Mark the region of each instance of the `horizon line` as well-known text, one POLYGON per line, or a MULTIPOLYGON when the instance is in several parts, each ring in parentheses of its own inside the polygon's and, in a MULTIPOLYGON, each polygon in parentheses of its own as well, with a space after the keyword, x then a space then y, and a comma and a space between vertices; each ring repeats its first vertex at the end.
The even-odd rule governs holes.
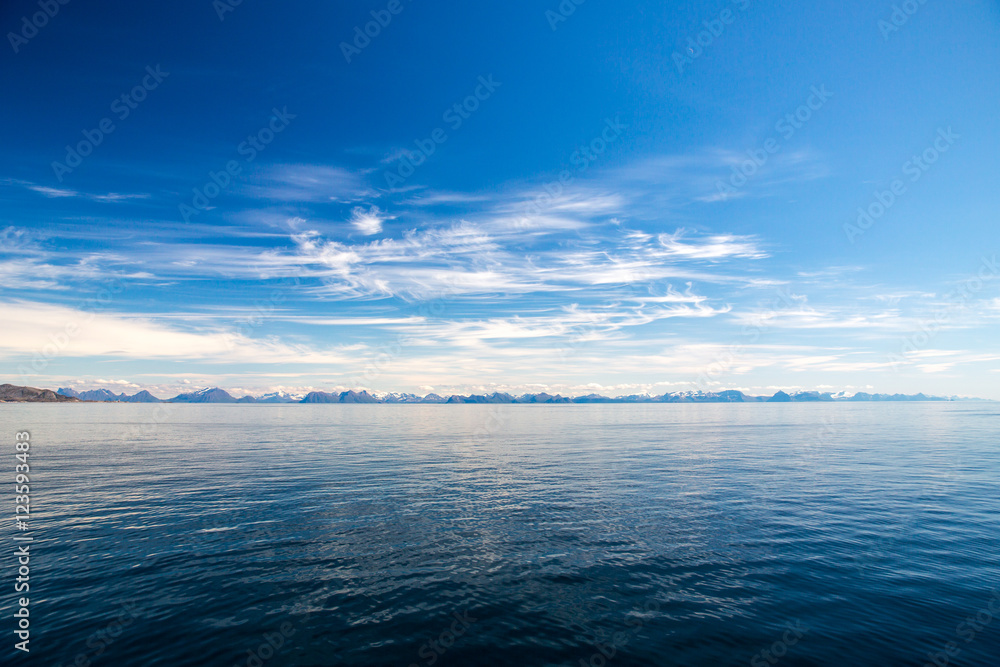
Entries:
POLYGON ((0 388, 25 389, 78 399, 82 402, 240 403, 245 404, 289 404, 294 403, 309 404, 352 403, 387 404, 421 403, 426 404, 520 404, 559 403, 718 402, 877 402, 910 401, 915 402, 988 401, 992 400, 974 397, 933 395, 920 392, 909 394, 858 391, 853 393, 810 390, 787 391, 778 389, 773 395, 748 394, 739 389, 667 391, 661 394, 640 393, 611 396, 595 393, 572 395, 545 392, 528 392, 517 395, 499 391, 463 394, 440 394, 429 392, 422 395, 409 392, 391 392, 363 389, 352 389, 330 392, 319 390, 303 393, 292 393, 282 391, 234 396, 221 387, 208 387, 178 394, 170 398, 159 398, 144 388, 131 395, 124 392, 116 394, 106 388, 79 391, 67 386, 55 390, 4 384, 0 388), (108 398, 82 398, 82 395, 102 394, 108 398), (152 400, 128 401, 142 395, 152 400), (198 400, 209 395, 214 395, 206 400, 198 400))

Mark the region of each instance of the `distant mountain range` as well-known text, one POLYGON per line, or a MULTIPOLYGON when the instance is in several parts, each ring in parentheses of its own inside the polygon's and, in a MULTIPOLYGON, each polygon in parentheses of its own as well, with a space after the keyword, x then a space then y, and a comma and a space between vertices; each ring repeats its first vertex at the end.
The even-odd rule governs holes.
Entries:
POLYGON ((79 402, 78 398, 62 395, 47 389, 40 389, 29 387, 25 387, 8 384, 0 385, 0 402, 79 402))
POLYGON ((279 404, 301 403, 308 404, 390 404, 413 403, 438 404, 540 404, 635 403, 697 403, 872 402, 935 401, 978 400, 965 398, 928 396, 922 393, 910 395, 857 393, 851 396, 813 391, 789 393, 780 390, 771 396, 751 396, 737 390, 713 392, 690 391, 686 392, 669 392, 659 396, 637 395, 610 397, 594 394, 575 397, 567 397, 545 393, 514 395, 498 392, 480 395, 453 395, 445 397, 433 393, 422 396, 406 393, 373 394, 366 391, 346 391, 338 393, 312 392, 304 396, 278 392, 257 396, 245 396, 237 399, 221 388, 210 388, 178 395, 170 399, 160 399, 143 390, 133 395, 116 394, 104 388, 79 392, 70 388, 61 388, 56 392, 40 389, 5 384, 0 386, 0 402, 58 402, 81 401, 142 403, 188 403, 279 404))
POLYGON ((84 401, 117 402, 144 403, 157 402, 161 402, 159 399, 153 396, 147 391, 143 390, 131 396, 124 394, 116 395, 106 389, 89 390, 82 392, 77 392, 70 388, 60 388, 56 393, 60 395, 75 398, 84 401))
POLYGON ((312 404, 341 403, 380 403, 380 400, 366 391, 357 392, 353 391, 347 391, 339 394, 331 394, 323 392, 312 392, 303 398, 301 402, 312 404))

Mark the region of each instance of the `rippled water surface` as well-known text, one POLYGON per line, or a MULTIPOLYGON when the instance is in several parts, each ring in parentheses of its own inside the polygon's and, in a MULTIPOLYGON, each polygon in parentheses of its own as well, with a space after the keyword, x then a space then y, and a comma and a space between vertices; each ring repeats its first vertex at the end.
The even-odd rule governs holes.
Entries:
MULTIPOLYGON (((31 665, 440 665, 853 665, 1000 664, 1000 416, 1000 406, 987 403, 857 404, 465 406, 419 405, 0 405, 12 483, 14 431, 32 433, 31 665)), ((4 664, 23 659, 12 647, 15 558, 4 558, 4 664)), ((12 518, 5 551, 14 553, 12 518)))

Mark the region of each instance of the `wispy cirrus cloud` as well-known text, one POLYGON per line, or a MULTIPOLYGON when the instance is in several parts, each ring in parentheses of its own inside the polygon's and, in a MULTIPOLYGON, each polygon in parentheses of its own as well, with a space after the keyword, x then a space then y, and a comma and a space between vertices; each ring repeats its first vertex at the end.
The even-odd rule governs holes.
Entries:
POLYGON ((576 304, 542 313, 480 320, 467 319, 424 323, 419 326, 395 327, 406 335, 411 344, 436 344, 441 342, 466 347, 482 347, 488 342, 504 343, 523 342, 527 339, 562 339, 554 343, 606 340, 621 330, 672 318, 703 318, 712 317, 729 312, 730 306, 715 308, 703 303, 704 297, 690 297, 689 303, 666 306, 642 304, 626 308, 617 303, 586 308, 576 304))
POLYGON ((666 239, 627 233, 603 239, 600 249, 589 249, 585 243, 567 247, 518 248, 488 232, 489 226, 463 222, 449 226, 405 232, 401 238, 358 243, 329 240, 313 229, 291 235, 296 251, 268 251, 262 255, 260 265, 277 268, 303 267, 314 277, 326 278, 325 287, 352 296, 400 296, 417 299, 444 294, 559 292, 667 279, 695 279, 724 282, 740 279, 688 266, 688 262, 717 262, 727 259, 759 259, 767 256, 750 237, 696 235, 678 232, 666 239))
POLYGON ((658 237, 659 244, 665 249, 665 256, 715 261, 731 258, 740 258, 761 259, 768 256, 753 239, 746 237, 739 237, 731 234, 713 235, 700 239, 685 240, 686 230, 680 229, 671 234, 663 234, 658 237))
POLYGON ((0 183, 25 189, 51 199, 71 199, 76 198, 105 203, 126 202, 149 199, 151 195, 147 193, 118 193, 114 192, 104 193, 91 193, 65 188, 57 188, 36 184, 22 179, 0 179, 0 183))
POLYGON ((0 237, 0 283, 8 290, 42 290, 66 293, 74 291, 82 283, 125 278, 140 280, 151 278, 151 274, 129 266, 124 257, 113 252, 95 252, 85 253, 58 251, 46 247, 25 230, 8 227, 0 237))
POLYGON ((603 176, 614 181, 619 189, 630 193, 634 201, 654 204, 669 210, 695 203, 709 204, 743 198, 772 196, 782 188, 792 185, 822 179, 830 174, 823 155, 805 148, 770 155, 765 164, 756 169, 746 183, 734 191, 720 192, 719 183, 728 183, 731 176, 748 158, 747 149, 759 148, 752 141, 745 147, 709 147, 683 154, 652 155, 632 162, 616 169, 609 169, 603 176))
POLYGON ((334 202, 349 203, 356 202, 365 197, 377 196, 376 192, 368 186, 364 173, 337 166, 310 164, 280 164, 262 169, 249 179, 249 183, 241 190, 249 197, 269 202, 312 203, 325 203, 334 202))

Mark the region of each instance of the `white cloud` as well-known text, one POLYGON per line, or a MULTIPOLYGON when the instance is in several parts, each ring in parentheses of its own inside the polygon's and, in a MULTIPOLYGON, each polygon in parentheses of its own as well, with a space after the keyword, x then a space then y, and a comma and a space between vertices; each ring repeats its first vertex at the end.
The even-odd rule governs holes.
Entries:
POLYGON ((150 194, 125 194, 115 193, 99 194, 82 192, 66 188, 55 188, 36 184, 31 182, 18 179, 0 179, 0 183, 18 186, 42 195, 50 199, 81 198, 104 203, 150 198, 150 194))
POLYGON ((33 185, 29 185, 28 188, 29 189, 50 198, 64 198, 81 196, 75 191, 64 189, 60 189, 43 186, 33 185))
MULTIPOLYGON (((315 229, 293 233, 294 251, 267 250, 251 263, 265 274, 290 275, 321 280, 324 285, 310 287, 314 292, 346 298, 397 296, 417 300, 466 295, 522 295, 527 293, 580 291, 594 299, 613 298, 609 292, 631 285, 674 279, 690 281, 760 285, 762 279, 689 268, 688 263, 709 261, 718 268, 724 260, 757 259, 767 256, 752 238, 729 235, 697 236, 683 230, 665 238, 614 227, 614 235, 530 250, 531 238, 491 234, 491 225, 464 221, 454 224, 404 232, 402 237, 363 242, 329 240, 315 229)), ((213 266, 233 266, 234 262, 220 259, 213 266)), ((357 212, 358 217, 382 213, 357 212)))
POLYGON ((365 184, 363 174, 334 166, 306 164, 280 164, 261 172, 259 181, 246 187, 247 194, 271 202, 277 201, 298 203, 313 202, 355 202, 367 194, 374 194, 365 184))
POLYGON ((373 235, 381 232, 383 223, 387 218, 383 212, 376 206, 372 206, 366 210, 362 207, 355 207, 352 211, 352 217, 350 222, 354 228, 364 235, 373 235))
POLYGON ((249 363, 343 363, 348 357, 335 351, 325 351, 268 340, 256 340, 221 330, 186 330, 145 317, 127 316, 24 301, 0 302, 0 321, 4 321, 4 334, 0 341, 0 350, 9 355, 22 355, 31 358, 66 357, 95 357, 145 359, 214 360, 249 363))
POLYGON ((91 195, 91 198, 96 201, 105 202, 115 202, 135 200, 141 200, 150 198, 150 194, 131 194, 109 193, 105 195, 91 195))
POLYGON ((715 235, 687 242, 684 238, 688 230, 680 229, 672 234, 663 234, 658 237, 659 243, 665 250, 666 256, 690 259, 719 260, 729 258, 742 258, 761 259, 768 256, 751 238, 732 235, 715 235))

